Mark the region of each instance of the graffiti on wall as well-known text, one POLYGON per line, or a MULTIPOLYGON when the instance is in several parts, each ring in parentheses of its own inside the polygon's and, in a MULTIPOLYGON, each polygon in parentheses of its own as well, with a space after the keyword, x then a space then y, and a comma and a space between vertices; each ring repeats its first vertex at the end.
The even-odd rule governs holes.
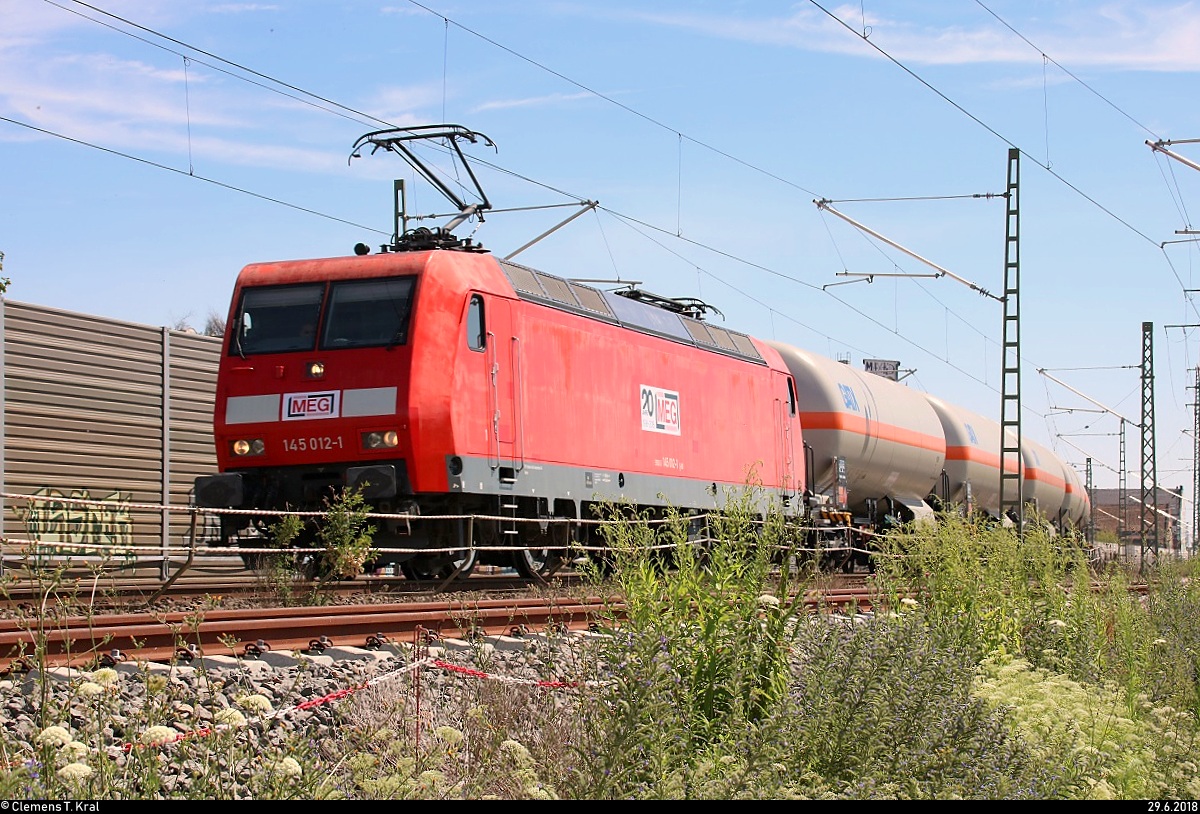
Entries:
POLYGON ((132 554, 132 519, 131 512, 132 494, 115 491, 102 498, 93 498, 86 489, 74 490, 69 494, 51 487, 44 487, 32 493, 24 506, 15 506, 14 510, 30 539, 42 545, 43 552, 67 555, 74 554, 107 554, 115 556, 128 556, 132 554))

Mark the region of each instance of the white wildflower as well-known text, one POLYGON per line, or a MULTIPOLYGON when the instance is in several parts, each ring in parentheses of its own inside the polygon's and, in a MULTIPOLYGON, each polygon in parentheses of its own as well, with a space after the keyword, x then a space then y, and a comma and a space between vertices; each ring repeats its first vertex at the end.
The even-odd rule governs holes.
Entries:
POLYGON ((768 594, 759 596, 757 602, 760 607, 768 607, 775 608, 780 605, 780 600, 775 596, 768 594))
POLYGON ((70 743, 73 739, 69 731, 64 727, 55 725, 48 727, 38 734, 35 741, 38 745, 53 746, 51 747, 60 748, 70 743))
POLYGON ((214 721, 218 724, 225 725, 231 727, 239 727, 243 726, 247 723, 247 719, 239 710, 232 708, 225 708, 217 711, 214 715, 214 721))
POLYGON ((451 746, 455 746, 463 742, 464 736, 462 732, 450 726, 443 725, 438 727, 434 730, 434 734, 437 738, 451 746))
POLYGON ((84 698, 91 698, 105 693, 105 688, 96 682, 90 681, 84 681, 79 687, 77 691, 80 696, 84 698))
POLYGON ((70 760, 80 760, 89 753, 90 749, 86 744, 76 740, 72 740, 61 748, 60 753, 70 760))
POLYGON ((97 670, 91 674, 92 681, 104 687, 109 687, 114 685, 119 681, 120 675, 114 668, 105 667, 97 670))
POLYGON ((78 762, 72 762, 59 769, 56 774, 61 779, 68 781, 80 781, 89 777, 94 772, 88 765, 78 762))
POLYGON ((531 799, 552 800, 557 799, 551 790, 541 785, 533 785, 525 788, 526 795, 531 799))
POLYGON ((1057 619, 1050 619, 1047 624, 1051 627, 1057 629, 1061 629, 1067 627, 1067 623, 1061 620, 1057 619))
POLYGON ((907 607, 915 607, 919 604, 917 600, 910 597, 905 597, 900 600, 900 604, 907 607))
POLYGON ((290 756, 285 756, 276 766, 276 772, 286 777, 293 778, 301 776, 303 771, 301 766, 297 760, 290 756))
POLYGON ((508 739, 501 743, 499 749, 501 753, 511 759, 515 763, 523 766, 532 764, 532 759, 528 751, 525 746, 516 740, 508 739))
POLYGON ((264 714, 272 712, 273 708, 271 701, 265 695, 259 694, 252 694, 239 699, 237 703, 245 709, 249 711, 264 714))
POLYGON ((177 737, 177 732, 171 728, 163 725, 156 725, 150 727, 143 732, 140 737, 140 741, 144 744, 149 745, 159 744, 173 740, 177 737))

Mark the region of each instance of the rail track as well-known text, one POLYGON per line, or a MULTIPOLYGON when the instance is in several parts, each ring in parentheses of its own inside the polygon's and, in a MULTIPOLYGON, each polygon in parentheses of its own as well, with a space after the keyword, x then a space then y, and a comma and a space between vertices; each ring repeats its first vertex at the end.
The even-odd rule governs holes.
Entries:
POLYGON ((37 664, 52 667, 98 667, 126 661, 191 664, 195 659, 214 656, 257 659, 270 652, 318 655, 335 647, 355 647, 369 650, 396 643, 424 643, 444 639, 472 640, 485 636, 507 636, 587 630, 594 625, 599 615, 619 606, 619 601, 593 597, 578 599, 559 598, 421 602, 341 606, 216 609, 203 612, 137 613, 43 619, 35 617, 0 620, 0 654, 10 659, 4 672, 28 671, 37 664))
MULTIPOLYGON (((65 614, 61 608, 45 613, 24 606, 0 622, 0 673, 25 672, 37 666, 87 668, 130 662, 189 664, 199 658, 259 659, 270 653, 318 655, 337 647, 376 650, 388 644, 420 644, 449 639, 471 641, 486 637, 517 638, 594 630, 602 619, 619 619, 624 606, 620 596, 571 596, 563 591, 540 596, 514 595, 501 598, 473 597, 465 598, 290 607, 264 605, 236 608, 207 607, 181 611, 146 609, 137 612, 65 614)), ((863 586, 808 590, 802 601, 808 610, 872 610, 872 588, 863 586)))
MULTIPOLYGON (((239 557, 205 556, 179 561, 142 560, 124 564, 70 560, 33 568, 26 560, 0 562, 0 612, 45 605, 49 613, 58 608, 83 613, 126 610, 173 604, 192 605, 237 601, 267 603, 287 595, 295 602, 331 604, 393 597, 397 600, 464 594, 474 596, 501 596, 569 589, 583 585, 587 579, 579 572, 565 567, 547 578, 522 577, 513 570, 481 565, 466 578, 419 580, 381 573, 361 574, 352 579, 312 580, 291 572, 276 575, 247 568, 239 557)), ((820 585, 836 588, 866 584, 867 574, 837 572, 820 576, 820 585)))
MULTIPOLYGON (((270 653, 320 654, 335 648, 377 649, 388 644, 485 637, 516 637, 592 629, 602 615, 621 613, 620 598, 596 596, 581 574, 565 569, 548 580, 522 578, 509 569, 479 568, 469 578, 452 581, 425 581, 381 574, 363 574, 353 579, 323 582, 300 579, 291 574, 275 577, 247 569, 238 556, 193 557, 181 562, 144 561, 120 564, 71 561, 51 567, 31 567, 28 562, 3 561, 3 582, 0 591, 0 672, 12 674, 38 667, 87 667, 124 662, 183 664, 206 658, 256 659, 270 653)), ((809 607, 870 609, 871 601, 865 574, 826 575, 804 598, 809 607)))
POLYGON ((443 594, 501 595, 531 591, 540 586, 560 588, 581 584, 583 577, 574 571, 563 571, 544 581, 521 577, 510 570, 482 567, 465 580, 414 580, 395 575, 363 574, 353 579, 325 581, 306 579, 290 574, 275 577, 245 568, 240 559, 217 557, 184 564, 169 564, 165 578, 160 564, 136 563, 122 566, 77 564, 37 570, 25 564, 5 566, 0 591, 0 611, 33 606, 51 601, 56 606, 102 611, 134 608, 162 603, 196 604, 211 599, 266 602, 283 594, 324 602, 340 602, 375 594, 403 597, 425 597, 443 594))

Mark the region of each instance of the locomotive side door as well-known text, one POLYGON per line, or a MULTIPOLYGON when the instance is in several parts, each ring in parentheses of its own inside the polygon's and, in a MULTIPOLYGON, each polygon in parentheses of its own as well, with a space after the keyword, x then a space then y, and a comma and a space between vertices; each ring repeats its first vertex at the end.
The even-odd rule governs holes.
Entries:
POLYGON ((776 475, 784 507, 790 505, 799 488, 795 448, 794 428, 798 420, 798 410, 794 382, 789 373, 776 371, 772 375, 774 393, 775 437, 777 454, 776 475))
POLYGON ((487 297, 484 303, 485 315, 486 371, 489 402, 489 465, 500 470, 500 481, 511 481, 521 469, 523 455, 520 393, 521 389, 521 349, 519 340, 513 331, 511 302, 503 298, 487 297))

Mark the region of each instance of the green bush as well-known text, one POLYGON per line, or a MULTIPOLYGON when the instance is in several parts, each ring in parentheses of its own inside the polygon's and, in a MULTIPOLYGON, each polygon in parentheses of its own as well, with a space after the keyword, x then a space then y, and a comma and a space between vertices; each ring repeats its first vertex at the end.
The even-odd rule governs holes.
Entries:
MULTIPOLYGON (((752 487, 708 518, 606 505, 601 535, 608 551, 593 560, 587 594, 615 597, 595 636, 566 654, 553 631, 517 665, 481 641, 460 658, 477 673, 565 678, 552 688, 537 682, 423 679, 421 669, 386 684, 368 685, 324 709, 328 737, 310 737, 315 718, 289 722, 263 713, 264 697, 208 679, 200 692, 146 672, 124 677, 102 668, 63 682, 41 676, 4 685, 9 710, 32 704, 34 735, 14 717, 0 731, 0 795, 25 799, 1200 799, 1200 591, 1190 561, 1163 562, 1139 575, 1115 565, 1093 572, 1077 538, 1053 536, 1037 521, 1021 537, 995 524, 944 513, 935 524, 901 525, 876 542, 873 613, 807 610, 803 598, 819 577, 790 565, 800 561, 798 532, 752 487), (218 718, 221 725, 207 737, 179 737, 218 718)), ((330 574, 353 572, 372 551, 369 521, 362 499, 351 492, 332 502, 319 535, 330 574)), ((55 623, 48 609, 69 587, 51 575, 27 627, 43 638, 55 623)), ((312 697, 310 668, 299 668, 288 689, 297 699, 312 697)), ((297 531, 293 522, 277 529, 280 540, 297 531)))

